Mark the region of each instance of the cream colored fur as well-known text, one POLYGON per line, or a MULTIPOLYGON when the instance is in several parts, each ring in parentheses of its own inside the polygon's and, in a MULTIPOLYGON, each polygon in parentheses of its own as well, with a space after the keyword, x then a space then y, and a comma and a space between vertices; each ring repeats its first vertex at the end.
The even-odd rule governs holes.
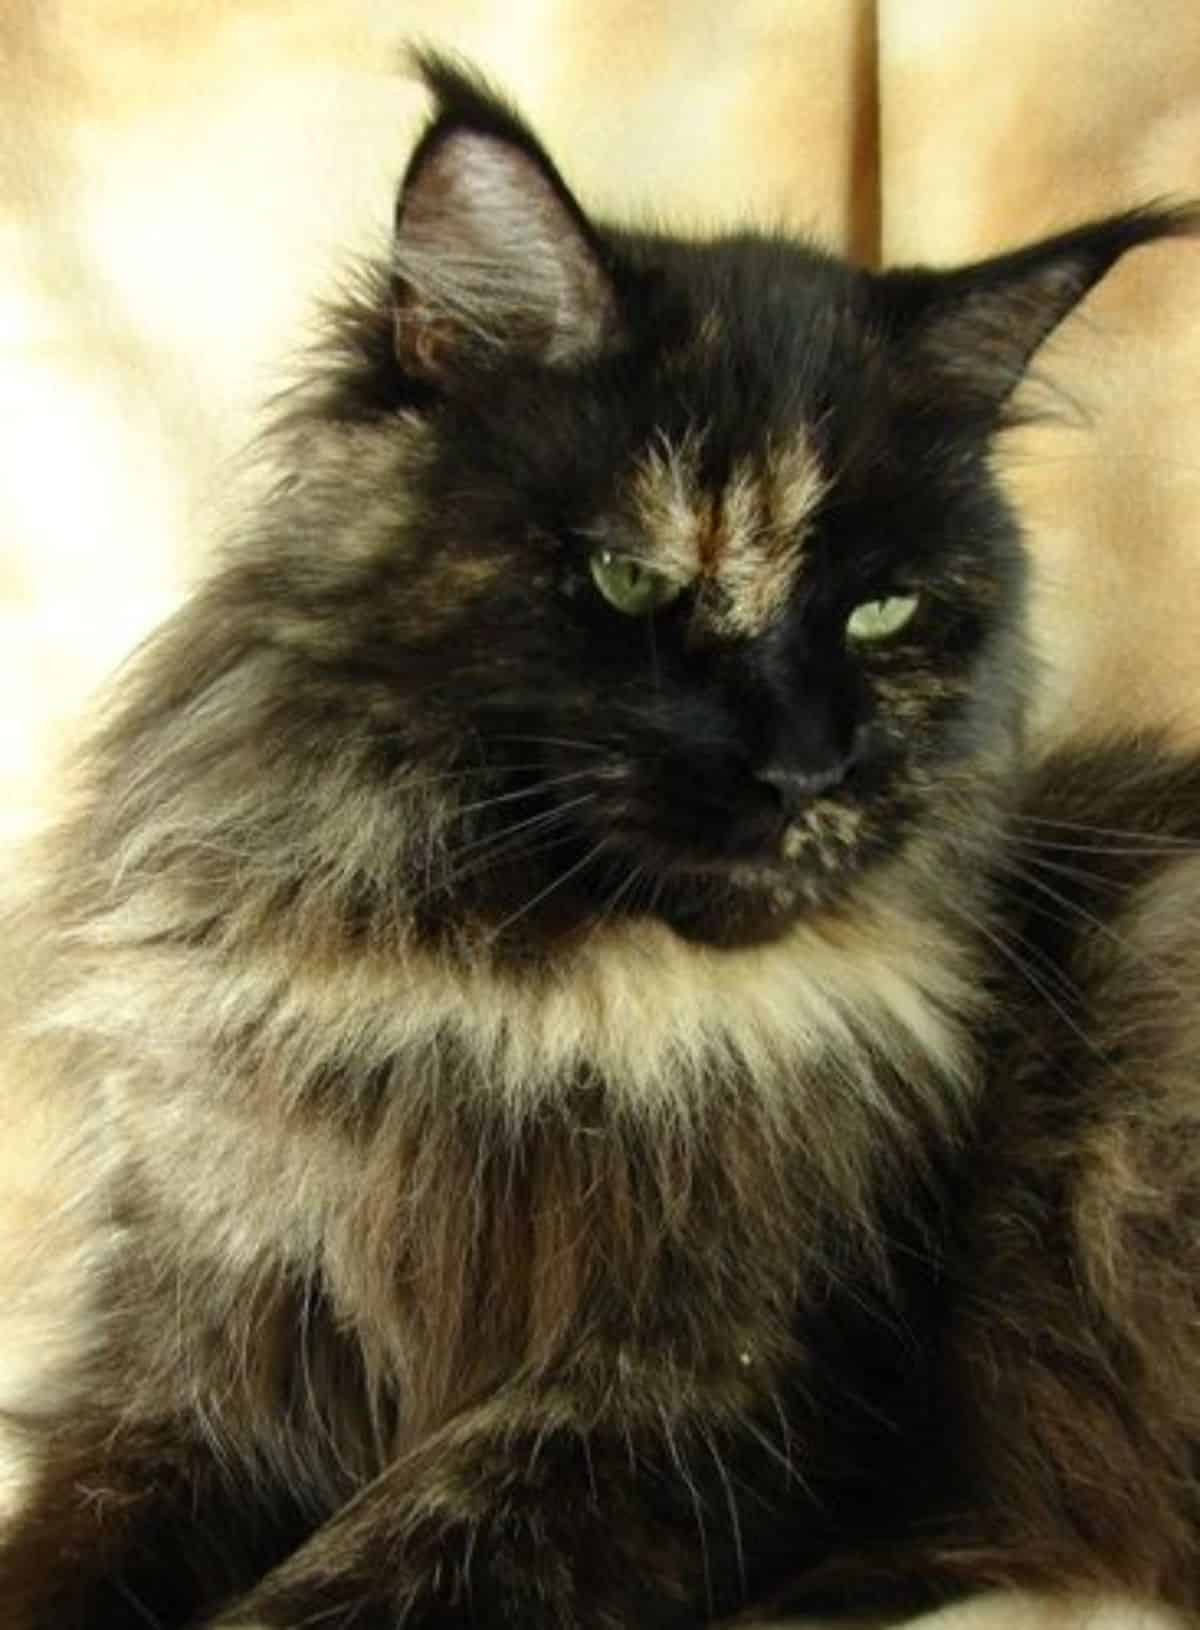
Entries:
POLYGON ((763 632, 781 613, 803 558, 805 524, 827 489, 828 479, 807 436, 775 450, 763 470, 746 461, 732 472, 716 507, 697 479, 703 434, 691 434, 677 446, 665 441, 654 444, 635 468, 630 484, 631 504, 640 527, 651 542, 650 563, 678 584, 700 581, 696 623, 724 637, 748 637, 763 632))

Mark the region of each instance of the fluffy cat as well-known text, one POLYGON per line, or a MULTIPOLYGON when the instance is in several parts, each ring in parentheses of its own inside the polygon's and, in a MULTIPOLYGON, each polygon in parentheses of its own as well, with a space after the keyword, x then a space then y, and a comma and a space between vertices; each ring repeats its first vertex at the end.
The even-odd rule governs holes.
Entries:
POLYGON ((1022 539, 989 473, 989 453, 1035 348, 1125 251, 1196 227, 1188 211, 1132 211, 975 266, 868 273, 776 233, 685 241, 590 220, 521 118, 466 71, 423 58, 436 106, 400 187, 393 252, 342 299, 314 374, 284 402, 268 446, 279 479, 209 580, 124 673, 82 762, 77 808, 52 835, 16 934, 29 946, 11 1064, 75 1110, 78 1204, 89 1216, 90 1305, 69 1360, 16 1410, 35 1474, 0 1554, 0 1607, 11 1630, 198 1626, 694 1626, 758 1603, 924 1599, 987 1583, 1113 1586, 1200 1608, 1197 1029, 1200 764, 1130 741, 1026 764, 1022 539))

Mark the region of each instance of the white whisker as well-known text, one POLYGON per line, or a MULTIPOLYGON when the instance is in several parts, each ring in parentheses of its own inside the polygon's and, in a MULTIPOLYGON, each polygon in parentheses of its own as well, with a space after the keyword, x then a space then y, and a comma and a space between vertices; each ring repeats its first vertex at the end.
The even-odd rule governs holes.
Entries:
POLYGON ((590 767, 545 778, 512 791, 502 793, 461 806, 455 812, 458 817, 472 814, 501 804, 533 798, 554 787, 579 780, 594 775, 594 768, 590 767))
POLYGON ((497 939, 516 922, 522 918, 586 867, 602 852, 604 845, 598 842, 579 860, 531 897, 523 906, 503 920, 492 932, 491 937, 493 941, 497 939))
POLYGON ((595 793, 586 793, 557 805, 549 811, 543 811, 508 826, 495 833, 489 833, 462 845, 455 850, 452 858, 456 860, 498 841, 504 840, 521 832, 540 828, 549 823, 554 823, 563 818, 573 810, 595 800, 595 793))
MULTIPOLYGON (((1083 906, 1069 899, 1047 883, 1014 866, 1012 871, 1021 881, 1058 905, 1062 913, 1057 920, 1069 927, 1082 921, 1137 963, 1163 977, 1167 971, 1161 960, 1139 949, 1134 942, 1083 906)), ((1183 987, 1171 980, 1173 987, 1178 995, 1184 995, 1183 987)))
POLYGON ((1057 1014, 1090 1054, 1103 1062, 1108 1061, 1105 1053, 1089 1035, 1067 1006, 1054 995, 1051 987, 1033 971, 1030 959, 1032 953, 1048 975, 1054 979, 1065 997, 1082 998, 1079 989, 1059 968, 1048 962, 1044 955, 1018 940, 1015 944, 987 925, 976 914, 965 909, 948 892, 945 902, 954 914, 991 944, 999 954, 1057 1014))

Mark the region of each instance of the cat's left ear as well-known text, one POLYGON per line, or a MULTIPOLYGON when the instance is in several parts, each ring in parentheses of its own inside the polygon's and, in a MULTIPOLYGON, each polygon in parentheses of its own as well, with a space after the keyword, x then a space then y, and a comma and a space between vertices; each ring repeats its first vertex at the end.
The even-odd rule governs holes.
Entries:
POLYGON ((415 149, 398 196, 392 267, 396 355, 404 370, 433 384, 449 387, 458 374, 514 357, 550 364, 573 364, 601 354, 616 343, 620 329, 616 298, 599 239, 536 138, 518 115, 471 73, 432 53, 417 57, 417 66, 435 101, 434 116, 415 149))
POLYGON ((1165 208, 1145 208, 1098 220, 1002 256, 946 271, 902 270, 885 273, 877 281, 886 323, 908 355, 910 366, 958 408, 991 423, 1020 416, 1008 411, 1009 400, 1039 346, 1103 276, 1128 250, 1163 238, 1200 235, 1200 205, 1165 208))

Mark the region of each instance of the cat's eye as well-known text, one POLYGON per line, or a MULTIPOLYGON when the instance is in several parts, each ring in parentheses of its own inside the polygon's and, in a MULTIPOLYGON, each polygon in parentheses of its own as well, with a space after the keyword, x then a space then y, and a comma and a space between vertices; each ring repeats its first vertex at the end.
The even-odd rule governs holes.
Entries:
POLYGON ((590 563, 592 578, 600 594, 614 609, 628 616, 646 615, 669 603, 681 593, 684 584, 631 557, 602 547, 592 554, 590 563))
POLYGON ((919 596, 914 594, 892 596, 863 602, 853 609, 845 623, 845 634, 852 642, 865 644, 886 640, 899 632, 910 623, 919 606, 919 596))

